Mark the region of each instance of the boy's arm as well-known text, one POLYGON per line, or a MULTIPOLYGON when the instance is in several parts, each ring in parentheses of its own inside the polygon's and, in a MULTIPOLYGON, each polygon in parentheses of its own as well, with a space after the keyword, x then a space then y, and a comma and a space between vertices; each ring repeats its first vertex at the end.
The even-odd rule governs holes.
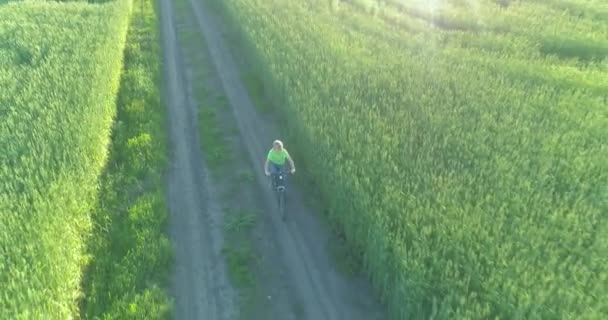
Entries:
POLYGON ((270 160, 266 159, 264 165, 264 171, 266 175, 269 175, 268 167, 269 161, 270 160))
POLYGON ((295 166, 294 162, 291 157, 292 156, 288 156, 288 160, 290 164, 291 168, 291 172, 294 173, 295 173, 295 166))

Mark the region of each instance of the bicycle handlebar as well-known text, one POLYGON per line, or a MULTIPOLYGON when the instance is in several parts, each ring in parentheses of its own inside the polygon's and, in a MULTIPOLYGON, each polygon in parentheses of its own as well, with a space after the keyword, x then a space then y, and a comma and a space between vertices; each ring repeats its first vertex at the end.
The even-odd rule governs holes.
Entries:
MULTIPOLYGON (((281 172, 284 174, 294 174, 290 171, 288 172, 281 172)), ((269 175, 277 175, 281 173, 271 173, 273 172, 269 173, 269 175)))

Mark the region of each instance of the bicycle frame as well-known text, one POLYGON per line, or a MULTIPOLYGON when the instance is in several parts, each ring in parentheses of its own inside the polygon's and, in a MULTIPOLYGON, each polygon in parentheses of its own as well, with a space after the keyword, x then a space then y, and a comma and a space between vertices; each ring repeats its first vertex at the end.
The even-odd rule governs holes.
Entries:
POLYGON ((277 197, 277 203, 279 211, 281 215, 282 220, 286 220, 285 195, 285 189, 286 191, 285 180, 286 172, 275 173, 271 174, 271 183, 273 188, 276 193, 277 197))
POLYGON ((278 172, 280 173, 275 173, 271 174, 272 182, 274 187, 276 191, 283 191, 286 189, 285 182, 285 177, 286 173, 282 172, 278 172))

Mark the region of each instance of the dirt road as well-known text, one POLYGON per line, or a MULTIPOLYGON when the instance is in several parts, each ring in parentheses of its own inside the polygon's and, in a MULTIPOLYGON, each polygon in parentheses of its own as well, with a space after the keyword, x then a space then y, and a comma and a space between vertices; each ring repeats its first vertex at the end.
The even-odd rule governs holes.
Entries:
POLYGON ((163 47, 165 84, 164 93, 167 108, 168 124, 170 140, 170 170, 168 178, 168 201, 170 213, 170 234, 175 250, 175 270, 172 277, 172 293, 175 298, 175 318, 180 319, 233 319, 234 309, 234 293, 228 282, 223 259, 221 255, 222 241, 221 227, 222 220, 208 184, 208 171, 203 165, 198 140, 198 131, 194 116, 194 104, 185 89, 183 67, 180 61, 173 17, 173 9, 169 0, 162 0, 161 7, 162 43, 163 47))
MULTIPOLYGON (((297 319, 363 319, 367 320, 384 319, 384 310, 370 292, 369 286, 365 280, 348 278, 337 271, 327 247, 334 240, 329 230, 304 203, 303 194, 294 183, 290 185, 288 206, 289 216, 287 222, 283 222, 275 211, 274 200, 261 167, 266 153, 273 139, 282 136, 276 126, 262 118, 257 112, 241 80, 238 69, 219 31, 217 22, 207 9, 203 0, 189 0, 199 28, 203 35, 201 41, 205 41, 211 58, 231 107, 246 150, 242 150, 243 156, 248 157, 267 209, 262 211, 262 222, 270 224, 267 229, 271 231, 261 243, 272 242, 280 253, 282 264, 287 271, 285 280, 302 310, 297 319)), ((166 91, 172 151, 172 163, 169 181, 169 196, 172 238, 176 248, 175 273, 173 277, 173 293, 176 299, 176 319, 232 319, 234 315, 234 291, 228 283, 220 250, 222 242, 221 226, 221 215, 213 209, 217 204, 211 195, 213 191, 206 176, 206 169, 200 155, 193 104, 184 89, 184 71, 180 61, 178 44, 175 39, 175 29, 171 0, 161 0, 161 19, 165 64, 166 91)))

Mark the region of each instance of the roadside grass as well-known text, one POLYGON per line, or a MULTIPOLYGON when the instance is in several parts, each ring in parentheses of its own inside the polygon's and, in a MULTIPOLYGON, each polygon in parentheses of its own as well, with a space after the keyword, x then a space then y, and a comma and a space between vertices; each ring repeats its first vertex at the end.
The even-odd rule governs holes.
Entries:
POLYGON ((254 313, 256 306, 259 307, 259 300, 265 297, 259 293, 260 288, 258 284, 257 274, 253 270, 260 270, 261 262, 253 247, 250 234, 256 223, 256 214, 245 209, 226 208, 225 212, 226 216, 224 227, 226 238, 226 244, 223 251, 227 263, 228 273, 233 284, 239 291, 241 299, 240 304, 240 315, 241 319, 249 319, 248 316, 254 313))
POLYGON ((210 61, 202 35, 196 25, 187 0, 176 0, 176 9, 181 24, 178 28, 178 37, 191 72, 193 86, 192 91, 198 106, 198 124, 200 135, 200 142, 204 158, 214 180, 222 183, 216 183, 221 195, 221 201, 229 205, 223 208, 225 244, 222 252, 226 262, 229 279, 239 293, 239 317, 246 320, 256 307, 259 297, 257 293, 259 286, 256 271, 260 264, 251 242, 251 232, 257 222, 255 213, 239 207, 238 197, 243 189, 249 187, 254 180, 254 176, 251 170, 237 168, 237 157, 231 147, 232 143, 231 138, 238 134, 238 130, 229 116, 228 101, 218 86, 214 86, 215 69, 210 61))
POLYGON ((158 20, 155 2, 148 0, 135 0, 126 44, 124 64, 117 104, 117 117, 114 123, 108 164, 101 180, 99 202, 93 213, 93 232, 88 249, 91 259, 82 285, 85 296, 81 302, 81 317, 87 319, 170 319, 172 311, 172 303, 166 290, 172 258, 171 246, 165 232, 168 217, 162 175, 166 165, 166 140, 164 124, 164 111, 160 94, 160 75, 161 55, 159 45, 158 20))
POLYGON ((252 250, 250 246, 244 243, 242 246, 238 247, 234 245, 228 246, 222 250, 226 259, 231 280, 236 285, 237 289, 246 290, 254 286, 254 276, 250 271, 249 265, 253 258, 252 254, 252 250))
POLYGON ((253 103, 257 110, 264 114, 270 113, 273 109, 271 104, 267 103, 264 93, 265 91, 263 86, 263 82, 259 80, 254 71, 242 72, 242 80, 249 95, 252 99, 253 103))
POLYGON ((345 240, 343 236, 339 236, 337 241, 331 242, 329 246, 331 255, 333 258, 339 271, 348 276, 355 276, 360 274, 364 271, 363 269, 362 256, 352 249, 345 240))
POLYGON ((243 171, 238 173, 238 182, 243 183, 253 183, 255 180, 255 176, 253 172, 249 170, 245 171, 243 171))
POLYGON ((201 106, 199 109, 199 127, 201 142, 208 165, 213 175, 217 175, 219 170, 224 168, 232 159, 232 155, 223 140, 223 133, 218 126, 218 120, 217 111, 211 108, 201 106))
POLYGON ((256 222, 256 214, 242 210, 237 211, 229 207, 228 207, 223 210, 227 213, 227 216, 224 228, 226 232, 239 232, 248 231, 252 229, 256 222))

